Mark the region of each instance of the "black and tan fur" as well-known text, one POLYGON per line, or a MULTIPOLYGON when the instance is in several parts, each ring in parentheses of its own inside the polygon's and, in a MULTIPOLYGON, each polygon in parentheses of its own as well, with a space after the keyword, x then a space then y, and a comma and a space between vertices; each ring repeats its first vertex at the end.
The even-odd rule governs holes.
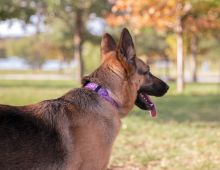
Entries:
POLYGON ((141 102, 137 100, 137 94, 141 91, 147 91, 149 95, 160 96, 164 95, 169 87, 162 81, 151 74, 148 66, 136 57, 134 46, 130 35, 127 29, 123 29, 118 46, 109 34, 105 34, 102 39, 101 48, 102 64, 91 74, 83 78, 82 83, 93 82, 98 84, 107 89, 111 97, 119 104, 118 108, 113 105, 99 96, 93 91, 82 87, 70 91, 61 97, 53 100, 47 100, 36 104, 25 106, 18 106, 0 105, 0 169, 7 170, 105 170, 108 164, 113 143, 120 129, 120 119, 128 114, 135 104, 143 109, 146 109, 141 102))

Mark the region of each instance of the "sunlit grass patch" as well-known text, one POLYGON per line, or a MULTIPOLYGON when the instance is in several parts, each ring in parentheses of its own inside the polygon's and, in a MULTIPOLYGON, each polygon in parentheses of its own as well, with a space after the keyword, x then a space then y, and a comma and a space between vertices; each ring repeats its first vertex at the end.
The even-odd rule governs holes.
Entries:
POLYGON ((131 164, 142 169, 158 170, 165 169, 173 170, 174 169, 183 170, 210 169, 210 167, 216 169, 220 168, 219 162, 220 156, 218 149, 220 145, 219 139, 220 135, 220 126, 215 126, 213 129, 212 124, 209 128, 209 122, 198 122, 201 124, 206 126, 197 126, 197 122, 185 122, 179 123, 170 121, 165 122, 150 120, 144 116, 138 117, 134 116, 126 117, 123 122, 122 128, 113 150, 112 164, 126 166, 131 164))

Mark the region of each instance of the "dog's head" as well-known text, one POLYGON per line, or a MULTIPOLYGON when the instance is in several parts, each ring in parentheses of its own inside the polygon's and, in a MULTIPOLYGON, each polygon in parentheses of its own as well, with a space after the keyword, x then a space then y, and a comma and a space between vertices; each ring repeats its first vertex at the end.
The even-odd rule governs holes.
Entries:
MULTIPOLYGON (((158 78, 152 75, 150 71, 149 66, 142 61, 136 57, 135 48, 130 34, 126 28, 122 31, 118 46, 115 42, 111 35, 107 34, 107 33, 103 36, 101 44, 101 49, 102 63, 101 67, 96 70, 92 75, 93 77, 98 75, 102 82, 104 86, 110 89, 113 96, 123 109, 121 110, 122 116, 126 115, 129 110, 133 107, 134 103, 140 108, 146 110, 151 110, 153 116, 156 115, 156 111, 155 106, 148 95, 155 96, 162 96, 166 93, 169 88, 167 84, 158 78), (105 72, 105 74, 102 73, 105 72)), ((91 74, 90 79, 91 81, 91 74)))
POLYGON ((140 108, 144 110, 150 110, 151 115, 152 117, 156 116, 156 107, 155 105, 149 96, 153 96, 160 97, 164 95, 167 91, 169 88, 169 86, 164 82, 158 78, 151 74, 149 66, 144 63, 140 60, 138 58, 137 63, 138 63, 137 74, 142 75, 144 80, 143 79, 143 83, 142 83, 137 91, 137 96, 135 102, 136 105, 140 108))

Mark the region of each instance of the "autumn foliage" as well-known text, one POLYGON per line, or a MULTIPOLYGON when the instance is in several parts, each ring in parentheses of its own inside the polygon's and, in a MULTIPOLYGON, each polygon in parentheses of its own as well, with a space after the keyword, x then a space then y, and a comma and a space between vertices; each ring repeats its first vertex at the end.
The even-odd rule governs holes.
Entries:
POLYGON ((179 17, 190 30, 195 32, 210 29, 220 28, 220 22, 216 22, 219 20, 219 16, 220 8, 213 5, 209 5, 212 3, 203 2, 199 1, 195 2, 192 2, 184 0, 115 0, 112 9, 112 13, 109 14, 107 18, 108 23, 113 26, 122 25, 128 25, 137 30, 144 27, 153 27, 158 30, 171 29, 177 29, 178 22, 179 17))

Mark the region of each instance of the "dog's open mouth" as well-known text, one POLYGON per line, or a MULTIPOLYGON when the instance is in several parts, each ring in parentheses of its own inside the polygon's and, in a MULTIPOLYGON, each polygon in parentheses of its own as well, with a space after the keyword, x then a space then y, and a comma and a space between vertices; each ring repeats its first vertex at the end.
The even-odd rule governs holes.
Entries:
POLYGON ((152 117, 156 117, 157 113, 155 104, 153 102, 150 97, 150 96, 143 92, 139 92, 141 93, 138 93, 137 98, 135 102, 136 105, 140 108, 144 110, 149 110, 152 117))

